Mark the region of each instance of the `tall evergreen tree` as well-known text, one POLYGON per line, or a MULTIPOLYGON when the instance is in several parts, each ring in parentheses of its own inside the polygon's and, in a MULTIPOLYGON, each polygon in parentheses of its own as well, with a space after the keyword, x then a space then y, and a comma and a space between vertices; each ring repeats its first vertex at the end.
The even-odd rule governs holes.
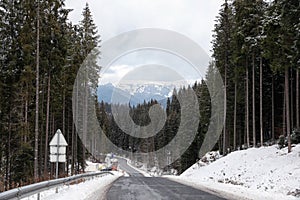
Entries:
MULTIPOLYGON (((84 96, 82 99, 83 112, 82 113, 82 134, 83 144, 87 144, 86 138, 88 134, 87 126, 88 128, 88 123, 93 121, 89 119, 88 110, 88 103, 93 103, 95 101, 89 102, 89 97, 90 93, 96 100, 96 89, 97 89, 100 67, 97 63, 99 53, 98 46, 100 41, 99 39, 100 37, 97 32, 97 28, 93 21, 91 13, 87 3, 83 11, 82 15, 83 19, 80 23, 79 29, 81 34, 80 36, 81 42, 81 56, 85 59, 82 65, 83 71, 79 73, 83 73, 83 80, 84 96)), ((85 160, 85 150, 83 153, 83 160, 85 160)), ((84 145, 82 149, 85 149, 84 145)), ((93 134, 95 133, 90 133, 93 134)))
POLYGON ((227 154, 227 149, 230 145, 229 135, 230 133, 227 128, 228 118, 226 117, 230 116, 228 112, 228 74, 229 70, 231 70, 231 64, 230 62, 232 54, 231 49, 232 26, 232 10, 229 4, 226 0, 222 7, 220 11, 220 15, 217 19, 217 23, 214 30, 215 33, 213 43, 213 56, 215 60, 217 67, 221 73, 224 81, 224 118, 223 141, 223 146, 222 150, 223 154, 227 154))

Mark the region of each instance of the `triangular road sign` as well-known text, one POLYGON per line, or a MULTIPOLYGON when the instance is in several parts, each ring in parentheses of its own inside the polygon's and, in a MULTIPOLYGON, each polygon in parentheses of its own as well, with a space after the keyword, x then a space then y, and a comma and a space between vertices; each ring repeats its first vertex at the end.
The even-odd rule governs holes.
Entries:
POLYGON ((66 146, 68 145, 60 129, 57 130, 57 131, 50 142, 50 144, 48 145, 53 146, 66 146))

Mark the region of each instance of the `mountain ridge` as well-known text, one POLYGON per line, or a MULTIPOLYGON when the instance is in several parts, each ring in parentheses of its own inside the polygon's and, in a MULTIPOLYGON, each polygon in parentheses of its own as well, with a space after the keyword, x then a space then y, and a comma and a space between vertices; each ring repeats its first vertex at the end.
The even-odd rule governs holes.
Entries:
POLYGON ((97 92, 99 102, 103 101, 107 103, 115 103, 126 104, 130 103, 130 105, 134 105, 141 104, 145 101, 155 100, 163 106, 165 106, 168 98, 172 96, 174 89, 180 87, 174 84, 156 83, 137 83, 133 84, 128 82, 129 83, 123 83, 116 86, 111 83, 104 84, 99 86, 97 92), (128 101, 125 100, 130 100, 128 101))

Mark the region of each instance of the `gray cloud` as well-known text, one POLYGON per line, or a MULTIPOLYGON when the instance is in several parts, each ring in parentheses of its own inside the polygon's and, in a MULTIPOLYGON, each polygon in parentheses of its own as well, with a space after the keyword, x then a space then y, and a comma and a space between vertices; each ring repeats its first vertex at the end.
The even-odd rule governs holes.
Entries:
MULTIPOLYGON (((197 42, 208 54, 211 46, 210 42, 212 39, 212 31, 214 27, 214 20, 223 1, 217 0, 206 1, 204 0, 161 0, 157 1, 151 0, 113 0, 96 0, 92 1, 88 1, 95 22, 104 41, 123 32, 129 31, 138 28, 159 28, 172 30, 183 34, 197 42)), ((66 0, 66 7, 75 9, 70 14, 70 19, 76 24, 81 18, 81 14, 86 2, 81 0, 66 0)))
POLYGON ((156 65, 155 64, 151 65, 146 65, 139 67, 134 70, 133 70, 128 73, 123 77, 122 81, 135 81, 133 80, 140 81, 169 81, 169 82, 182 80, 185 79, 181 76, 175 71, 168 67, 160 65, 156 65))
MULTIPOLYGON (((184 35, 193 40, 204 49, 209 56, 210 54, 211 43, 215 17, 218 13, 222 1, 218 0, 207 1, 201 0, 161 0, 157 1, 151 0, 99 0, 91 1, 87 1, 92 12, 93 18, 98 28, 103 42, 122 33, 136 29, 143 28, 158 28, 172 30, 184 35)), ((188 63, 178 57, 161 52, 141 51, 143 52, 134 52, 120 58, 106 71, 101 73, 101 83, 113 82, 117 82, 124 76, 132 70, 136 71, 136 68, 143 65, 153 65, 153 64, 166 66, 175 71, 187 80, 193 80, 201 78, 188 63)), ((70 20, 77 24, 82 18, 81 14, 86 2, 81 0, 65 0, 66 7, 74 9, 70 14, 70 20)), ((201 67, 207 67, 208 64, 207 59, 203 58, 204 62, 201 67)), ((195 52, 191 52, 195 56, 202 56, 195 52)), ((144 73, 145 78, 148 74, 144 73)))

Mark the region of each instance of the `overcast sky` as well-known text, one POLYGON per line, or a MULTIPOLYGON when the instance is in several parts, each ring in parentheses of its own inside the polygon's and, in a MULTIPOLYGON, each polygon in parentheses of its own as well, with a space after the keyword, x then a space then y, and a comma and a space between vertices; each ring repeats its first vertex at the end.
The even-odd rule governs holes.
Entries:
MULTIPOLYGON (((140 28, 156 28, 172 30, 184 35, 194 41, 204 49, 208 55, 211 55, 211 49, 212 31, 214 27, 216 17, 223 2, 222 0, 90 0, 86 1, 80 0, 65 0, 66 7, 74 9, 69 16, 70 20, 76 25, 82 18, 81 14, 86 2, 88 2, 94 21, 98 28, 98 32, 101 36, 101 40, 105 41, 121 33, 140 28)), ((116 62, 105 74, 102 74, 102 83, 120 81, 130 70, 132 75, 136 77, 132 71, 132 66, 150 65, 154 63, 143 63, 140 58, 137 62, 132 61, 133 55, 127 55, 127 58, 122 58, 116 62)), ((173 58, 172 69, 178 71, 178 75, 185 62, 179 61, 176 63, 173 58)), ((194 78, 192 70, 183 78, 194 78)), ((140 56, 135 55, 135 57, 145 57, 145 52, 139 52, 144 55, 140 56)), ((137 70, 137 75, 141 76, 141 71, 137 70)), ((151 57, 154 52, 148 52, 151 57)), ((147 69, 147 74, 151 73, 147 69)), ((162 70, 162 75, 166 70, 162 70)), ((169 57, 165 55, 163 57, 169 57)))

